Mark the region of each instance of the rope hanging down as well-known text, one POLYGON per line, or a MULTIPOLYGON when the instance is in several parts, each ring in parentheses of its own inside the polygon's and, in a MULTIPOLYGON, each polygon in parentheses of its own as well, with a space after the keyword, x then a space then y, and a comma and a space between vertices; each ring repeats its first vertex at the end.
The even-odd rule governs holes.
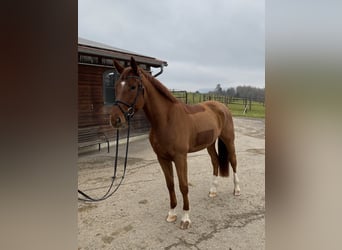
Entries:
POLYGON ((127 119, 128 125, 127 135, 126 148, 124 164, 123 173, 121 177, 121 179, 117 186, 112 190, 114 186, 114 182, 116 178, 117 170, 118 149, 119 145, 119 129, 117 129, 116 140, 115 160, 114 161, 114 171, 111 183, 106 193, 100 198, 94 198, 85 193, 79 189, 78 188, 78 193, 82 195, 85 198, 82 198, 78 197, 78 200, 83 201, 92 202, 96 202, 104 200, 108 198, 114 194, 118 189, 122 183, 125 176, 126 170, 128 153, 128 149, 130 133, 130 119, 127 119))

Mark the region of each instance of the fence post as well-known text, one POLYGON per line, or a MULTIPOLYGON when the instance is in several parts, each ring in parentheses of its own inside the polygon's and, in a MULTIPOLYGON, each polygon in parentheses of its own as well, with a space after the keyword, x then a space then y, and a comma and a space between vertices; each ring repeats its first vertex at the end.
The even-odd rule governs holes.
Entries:
POLYGON ((252 103, 251 98, 249 98, 249 111, 251 111, 251 109, 252 103))

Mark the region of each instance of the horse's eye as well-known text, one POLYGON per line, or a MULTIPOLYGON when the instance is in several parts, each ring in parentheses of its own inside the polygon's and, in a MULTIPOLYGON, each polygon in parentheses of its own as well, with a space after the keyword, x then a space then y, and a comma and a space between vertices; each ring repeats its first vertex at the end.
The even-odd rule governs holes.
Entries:
POLYGON ((135 90, 136 89, 136 85, 135 87, 134 85, 130 87, 131 90, 135 90))

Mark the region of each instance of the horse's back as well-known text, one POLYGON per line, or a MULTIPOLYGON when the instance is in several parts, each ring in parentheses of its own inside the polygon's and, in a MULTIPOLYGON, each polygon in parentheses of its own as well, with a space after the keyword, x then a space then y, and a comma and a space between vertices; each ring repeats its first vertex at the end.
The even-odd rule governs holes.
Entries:
POLYGON ((229 110, 228 107, 224 104, 220 102, 216 101, 206 101, 201 103, 206 106, 211 108, 212 109, 225 110, 229 110))
POLYGON ((198 104, 192 105, 185 104, 183 103, 181 104, 187 116, 192 118, 193 122, 197 123, 201 120, 206 123, 210 123, 210 119, 217 120, 223 125, 227 123, 232 123, 232 116, 229 109, 225 104, 215 101, 206 101, 198 104))
POLYGON ((229 109, 225 104, 215 101, 208 101, 201 103, 213 112, 221 122, 222 126, 223 127, 224 127, 230 131, 230 133, 234 133, 234 127, 233 122, 232 115, 229 109))
POLYGON ((195 114, 200 112, 204 112, 205 111, 205 107, 204 109, 203 105, 199 104, 191 105, 182 103, 183 108, 185 112, 185 113, 190 114, 195 114))
POLYGON ((218 115, 220 115, 224 114, 225 116, 229 116, 226 118, 231 118, 231 113, 228 107, 224 104, 220 102, 214 101, 206 101, 201 104, 207 107, 212 111, 218 115))
POLYGON ((221 112, 230 113, 230 112, 227 106, 222 103, 215 101, 207 101, 192 105, 181 103, 182 106, 186 114, 191 114, 191 115, 206 111, 206 108, 204 107, 208 107, 211 110, 217 113, 221 112))

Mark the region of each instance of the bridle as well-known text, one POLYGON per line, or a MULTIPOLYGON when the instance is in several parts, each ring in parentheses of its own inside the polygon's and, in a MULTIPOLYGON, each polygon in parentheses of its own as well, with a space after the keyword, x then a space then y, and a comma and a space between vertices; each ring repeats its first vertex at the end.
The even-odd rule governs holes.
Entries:
POLYGON ((134 116, 135 112, 135 107, 140 91, 144 96, 144 88, 142 82, 142 80, 140 76, 128 76, 124 79, 134 78, 139 80, 139 82, 137 92, 133 102, 130 104, 120 100, 115 99, 117 100, 114 101, 114 105, 118 107, 124 116, 126 120, 127 121, 131 119, 134 116), (120 104, 125 105, 127 108, 127 110, 125 111, 120 104))

